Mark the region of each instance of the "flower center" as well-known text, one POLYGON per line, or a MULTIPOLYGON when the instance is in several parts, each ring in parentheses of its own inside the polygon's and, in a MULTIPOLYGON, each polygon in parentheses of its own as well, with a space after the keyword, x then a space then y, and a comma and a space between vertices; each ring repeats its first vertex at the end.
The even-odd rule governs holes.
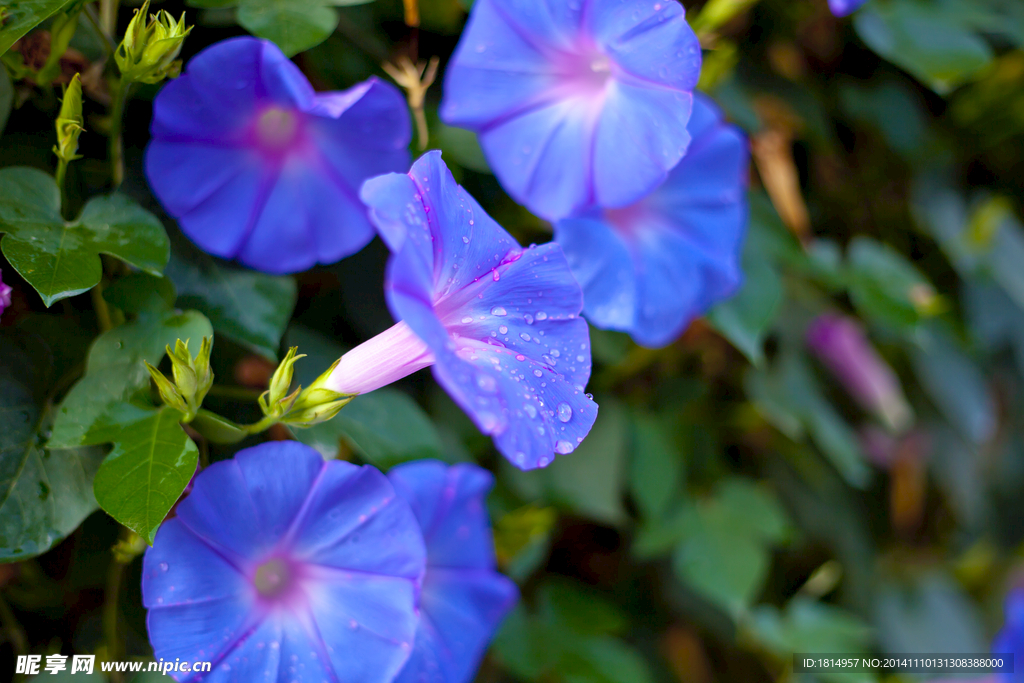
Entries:
POLYGON ((274 558, 264 563, 257 568, 253 580, 254 585, 261 596, 267 598, 278 597, 289 588, 292 578, 292 572, 287 562, 280 558, 274 558))
POLYGON ((613 76, 613 64, 610 58, 595 49, 586 49, 574 55, 565 57, 559 68, 565 76, 564 86, 568 88, 566 94, 573 96, 593 97, 602 95, 613 76))
POLYGON ((278 107, 270 107, 262 112, 256 120, 256 137, 260 144, 268 150, 279 151, 291 145, 297 136, 299 128, 299 119, 294 111, 278 107))

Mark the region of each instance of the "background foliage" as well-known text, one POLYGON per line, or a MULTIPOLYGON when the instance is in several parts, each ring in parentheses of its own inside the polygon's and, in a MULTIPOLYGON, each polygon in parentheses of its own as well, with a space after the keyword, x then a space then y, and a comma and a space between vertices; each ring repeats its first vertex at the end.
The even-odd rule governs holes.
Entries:
MULTIPOLYGON (((665 350, 642 349, 623 335, 592 330, 595 368, 590 387, 602 409, 593 433, 575 453, 536 473, 514 471, 424 372, 353 402, 335 420, 293 435, 325 454, 387 467, 412 459, 477 460, 499 475, 490 502, 501 568, 519 582, 525 597, 496 640, 479 680, 533 683, 622 683, 792 680, 792 652, 983 652, 1002 619, 1002 599, 1021 574, 1024 462, 1024 6, 1016 0, 872 0, 849 20, 836 20, 821 0, 689 0, 684 2, 706 49, 701 85, 750 136, 755 159, 743 289, 665 350), (884 435, 809 352, 804 333, 814 316, 837 309, 856 316, 899 376, 916 418, 910 431, 884 435)), ((80 160, 68 172, 68 202, 86 240, 70 246, 32 238, 40 224, 64 225, 54 183, 43 174, 0 170, 1 269, 15 296, 0 322, 0 561, 1 670, 12 671, 16 652, 108 652, 103 628, 119 621, 128 634, 127 655, 148 657, 137 560, 122 570, 110 557, 119 527, 97 505, 148 538, 203 458, 221 460, 257 438, 231 446, 193 445, 168 409, 156 410, 142 360, 159 364, 165 343, 216 333, 211 408, 242 423, 260 418, 254 402, 285 345, 299 345, 298 381, 306 385, 345 350, 391 325, 381 288, 386 250, 376 242, 356 257, 291 278, 270 277, 206 257, 188 243, 151 197, 140 167, 156 85, 139 88, 126 109, 124 194, 107 198, 110 83, 104 78, 105 40, 83 14, 59 71, 83 71, 86 101, 80 160), (119 466, 140 449, 162 466, 158 478, 119 466), (121 318, 101 335, 95 297, 107 300, 121 318), (13 219, 26 206, 36 212, 28 222, 13 219)), ((382 61, 400 54, 451 56, 470 1, 420 0, 421 30, 409 32, 400 0, 192 0, 158 5, 197 24, 181 56, 246 30, 278 42, 320 89, 341 89, 381 72, 382 61)), ((60 90, 0 71, 0 167, 29 166, 51 173, 60 90)), ((426 99, 432 140, 465 187, 522 243, 548 241, 551 228, 515 205, 499 188, 472 134, 438 122, 439 86, 426 99)), ((26 31, 72 4, 61 0, 20 0, 0 11, 0 53, 12 47, 29 62, 50 36, 26 31)))

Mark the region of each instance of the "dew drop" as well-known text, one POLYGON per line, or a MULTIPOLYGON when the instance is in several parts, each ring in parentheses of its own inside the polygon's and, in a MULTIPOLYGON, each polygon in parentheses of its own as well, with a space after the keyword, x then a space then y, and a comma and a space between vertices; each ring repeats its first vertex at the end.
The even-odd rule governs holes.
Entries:
POLYGON ((557 416, 560 421, 566 423, 570 421, 572 417, 572 408, 568 404, 563 402, 558 405, 557 410, 557 416))
POLYGON ((480 390, 489 393, 494 393, 497 389, 497 382, 491 375, 485 374, 479 374, 477 377, 477 385, 480 390))
POLYGON ((549 316, 544 312, 542 311, 537 313, 536 318, 537 321, 542 321, 546 320, 549 316))
POLYGON ((463 235, 462 240, 464 244, 469 244, 470 240, 469 237, 463 235))
POLYGON ((563 455, 571 453, 576 449, 570 442, 563 440, 558 440, 555 445, 555 451, 558 453, 563 455))
POLYGON ((529 314, 525 314, 524 318, 526 322, 528 325, 532 325, 534 322, 534 318, 533 316, 529 314))
POLYGON ((166 563, 160 563, 159 566, 160 570, 165 572, 169 570, 169 565, 166 563))
POLYGON ((524 332, 520 333, 520 338, 527 342, 531 340, 531 339, 530 335, 524 332))
POLYGON ((470 324, 473 322, 473 318, 470 316, 464 316, 460 321, 464 324, 470 324))
POLYGON ((503 317, 507 315, 506 309, 500 306, 495 306, 497 307, 492 308, 491 312, 494 316, 503 317))
POLYGON ((507 334, 508 332, 508 327, 504 325, 500 325, 502 326, 499 326, 499 332, 502 334, 507 334))
POLYGON ((525 356, 521 354, 520 354, 516 356, 516 360, 520 361, 524 361, 525 360, 525 356))
POLYGON ((539 369, 535 369, 533 372, 534 375, 539 378, 543 376, 543 372, 539 369))
POLYGON ((524 404, 524 410, 529 416, 532 419, 536 418, 537 414, 536 408, 531 404, 524 404))

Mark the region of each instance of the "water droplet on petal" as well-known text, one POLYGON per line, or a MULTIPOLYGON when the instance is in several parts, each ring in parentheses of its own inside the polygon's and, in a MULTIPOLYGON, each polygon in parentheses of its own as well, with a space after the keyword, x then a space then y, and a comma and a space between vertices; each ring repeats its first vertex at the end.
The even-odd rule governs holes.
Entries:
POLYGON ((524 332, 520 333, 520 337, 525 341, 530 341, 531 339, 530 335, 524 332))
POLYGON ((499 332, 502 334, 507 334, 508 332, 508 327, 504 325, 500 325, 502 326, 499 326, 499 332))
POLYGON ((539 369, 535 369, 533 372, 534 375, 539 378, 543 376, 543 372, 539 369))
POLYGON ((160 563, 159 566, 160 570, 165 572, 169 570, 169 565, 166 563, 160 563))
POLYGON ((473 318, 470 316, 464 316, 460 321, 464 324, 470 324, 473 322, 473 318))
POLYGON ((470 240, 469 237, 463 235, 462 240, 464 244, 469 244, 470 240))
POLYGON ((527 323, 527 324, 532 325, 534 322, 534 318, 533 316, 529 314, 525 314, 524 318, 527 323))
POLYGON ((500 306, 495 306, 497 307, 492 308, 491 312, 494 316, 503 317, 507 315, 506 309, 500 306))
POLYGON ((528 414, 531 419, 536 418, 537 414, 536 408, 531 404, 524 404, 523 410, 528 414))
POLYGON ((563 440, 558 440, 555 445, 555 451, 558 453, 563 455, 571 453, 576 449, 570 442, 563 440))
POLYGON ((568 404, 563 402, 558 405, 557 410, 557 416, 560 421, 566 423, 570 421, 572 417, 572 408, 568 404))
POLYGON ((537 313, 536 318, 537 321, 542 321, 546 320, 549 316, 544 312, 542 311, 537 313))

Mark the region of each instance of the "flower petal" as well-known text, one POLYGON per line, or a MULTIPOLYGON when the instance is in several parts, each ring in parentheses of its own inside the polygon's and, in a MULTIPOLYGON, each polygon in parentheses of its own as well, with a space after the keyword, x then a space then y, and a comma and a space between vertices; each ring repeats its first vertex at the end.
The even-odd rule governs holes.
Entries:
POLYGON ((360 467, 333 460, 318 479, 305 505, 302 517, 294 523, 290 543, 296 558, 306 562, 344 570, 419 581, 424 570, 425 558, 422 537, 408 504, 397 496, 387 478, 376 469, 368 466, 360 467), (388 543, 368 542, 363 540, 387 538, 388 543))
POLYGON ((517 600, 519 591, 514 583, 497 572, 485 570, 471 570, 431 569, 424 583, 421 601, 422 616, 412 656, 395 683, 467 683, 473 678, 486 647, 501 621, 517 600))
POLYGON ((494 483, 493 475, 481 468, 470 464, 458 464, 450 467, 438 461, 419 461, 396 466, 387 475, 398 494, 409 503, 424 534, 429 571, 436 567, 493 569, 495 565, 493 540, 484 500, 494 483))
POLYGON ((328 644, 328 654, 340 681, 357 681, 361 683, 389 683, 409 658, 417 622, 414 606, 416 587, 414 581, 394 577, 356 573, 348 574, 340 570, 320 569, 322 580, 310 593, 310 609, 324 642, 328 644))
POLYGON ((602 329, 629 330, 633 328, 638 301, 638 283, 632 255, 625 242, 608 223, 598 218, 573 218, 560 221, 555 226, 555 239, 563 248, 572 271, 583 289, 585 305, 584 313, 593 324, 602 329))
POLYGON ((282 666, 282 629, 279 619, 265 619, 253 630, 247 633, 229 650, 215 660, 210 673, 197 675, 196 679, 208 683, 231 683, 242 681, 257 683, 276 683, 279 679, 279 671, 282 666))
POLYGON ((697 84, 701 67, 701 52, 699 40, 685 20, 683 5, 671 0, 637 0, 625 3, 620 0, 591 0, 587 18, 596 41, 617 66, 634 78, 663 87, 692 92, 697 84))
POLYGON ((237 568, 184 526, 178 519, 170 519, 163 523, 159 529, 156 543, 148 549, 144 557, 142 582, 143 604, 148 608, 205 602, 220 599, 237 599, 240 604, 246 604, 251 598, 251 585, 237 568))
MULTIPOLYGON (((222 657, 231 653, 250 630, 260 625, 253 618, 251 605, 248 601, 228 597, 198 603, 150 608, 147 617, 147 627, 151 644, 157 657, 172 661, 176 658, 216 662, 222 657)), ((179 674, 178 680, 188 680, 191 675, 179 674)))
POLYGON ((603 110, 596 128, 593 163, 595 204, 604 208, 622 207, 637 201, 657 187, 683 156, 690 141, 686 126, 690 117, 693 97, 690 93, 616 82, 609 89, 603 110))

